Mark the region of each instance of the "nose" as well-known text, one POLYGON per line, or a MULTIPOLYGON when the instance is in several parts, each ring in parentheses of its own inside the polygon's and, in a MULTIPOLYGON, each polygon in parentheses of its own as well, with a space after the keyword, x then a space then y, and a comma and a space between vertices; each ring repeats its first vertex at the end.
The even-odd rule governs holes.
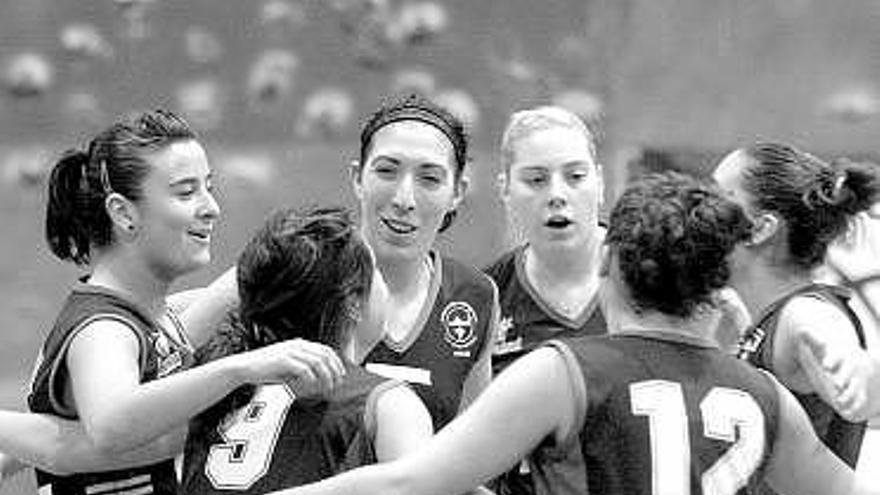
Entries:
POLYGON ((395 189, 392 199, 392 204, 398 211, 406 212, 415 209, 415 202, 414 179, 412 174, 404 174, 397 183, 395 189))
POLYGON ((564 206, 567 201, 567 186, 564 179, 555 175, 551 175, 548 191, 548 202, 551 207, 556 208, 564 206))
POLYGON ((213 220, 219 218, 221 211, 220 206, 212 192, 209 190, 205 190, 202 203, 199 210, 199 215, 202 217, 213 220))

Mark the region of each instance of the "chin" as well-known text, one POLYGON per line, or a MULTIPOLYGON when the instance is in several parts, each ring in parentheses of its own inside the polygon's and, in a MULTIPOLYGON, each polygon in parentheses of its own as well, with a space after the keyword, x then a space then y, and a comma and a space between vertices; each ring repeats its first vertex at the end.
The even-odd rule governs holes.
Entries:
POLYGON ((397 245, 382 241, 379 245, 374 247, 377 258, 386 259, 394 259, 405 260, 420 259, 426 250, 421 250, 417 244, 397 245))
POLYGON ((192 257, 183 264, 181 271, 184 275, 201 269, 205 267, 209 264, 211 260, 211 255, 209 251, 204 253, 200 253, 192 257))

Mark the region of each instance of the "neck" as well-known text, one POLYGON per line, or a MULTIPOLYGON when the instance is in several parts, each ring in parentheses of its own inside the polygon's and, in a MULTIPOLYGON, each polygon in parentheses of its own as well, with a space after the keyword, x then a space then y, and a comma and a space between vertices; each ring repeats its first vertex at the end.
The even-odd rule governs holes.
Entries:
POLYGON ((640 313, 631 313, 626 317, 621 318, 621 322, 618 331, 629 331, 634 330, 647 332, 670 333, 709 339, 716 319, 712 311, 698 311, 694 315, 684 318, 653 311, 644 311, 640 313))
POLYGON ((600 257, 600 245, 598 241, 594 241, 578 249, 540 249, 530 244, 525 250, 525 267, 528 278, 536 286, 581 286, 592 281, 597 281, 601 262, 600 257))
POLYGON ((171 284, 171 280, 164 280, 140 260, 121 252, 110 252, 100 255, 96 261, 91 275, 89 279, 89 283, 111 289, 126 295, 132 301, 148 312, 150 316, 157 320, 163 315, 166 307, 166 298, 171 284))
POLYGON ((608 326, 608 332, 612 334, 634 330, 649 332, 675 333, 705 339, 710 339, 717 320, 717 314, 711 310, 697 311, 689 317, 684 318, 655 311, 638 311, 626 294, 626 289, 622 288, 617 281, 609 277, 603 279, 602 296, 603 310, 608 326))
POLYGON ((387 285, 391 295, 408 294, 416 294, 418 290, 426 281, 430 280, 430 272, 428 254, 425 257, 401 260, 400 258, 390 259, 377 257, 376 263, 387 285))
POLYGON ((747 269, 747 273, 741 274, 731 284, 736 290, 752 317, 756 317, 769 305, 783 295, 812 282, 809 272, 775 267, 757 262, 747 269))

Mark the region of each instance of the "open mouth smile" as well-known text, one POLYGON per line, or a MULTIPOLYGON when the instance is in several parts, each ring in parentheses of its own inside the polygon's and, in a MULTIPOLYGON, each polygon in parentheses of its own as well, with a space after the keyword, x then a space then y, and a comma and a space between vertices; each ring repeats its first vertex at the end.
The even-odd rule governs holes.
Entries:
POLYGON ((381 220, 384 225, 390 230, 394 233, 402 235, 406 235, 414 233, 417 229, 414 225, 408 223, 393 219, 389 218, 382 218, 381 220))

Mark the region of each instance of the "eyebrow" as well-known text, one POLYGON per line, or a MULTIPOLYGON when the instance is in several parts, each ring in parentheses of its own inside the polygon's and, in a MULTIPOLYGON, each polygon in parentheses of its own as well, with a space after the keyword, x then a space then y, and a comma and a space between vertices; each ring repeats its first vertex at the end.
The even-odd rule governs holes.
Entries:
MULTIPOLYGON (((172 180, 169 182, 169 186, 172 187, 187 185, 200 182, 201 179, 198 177, 191 176, 187 176, 182 178, 172 180)), ((204 177, 204 181, 208 182, 212 181, 214 177, 213 173, 209 173, 204 177)))
POLYGON ((390 162, 396 165, 400 164, 401 160, 391 156, 385 155, 376 155, 369 163, 370 165, 374 164, 380 160, 390 162))

